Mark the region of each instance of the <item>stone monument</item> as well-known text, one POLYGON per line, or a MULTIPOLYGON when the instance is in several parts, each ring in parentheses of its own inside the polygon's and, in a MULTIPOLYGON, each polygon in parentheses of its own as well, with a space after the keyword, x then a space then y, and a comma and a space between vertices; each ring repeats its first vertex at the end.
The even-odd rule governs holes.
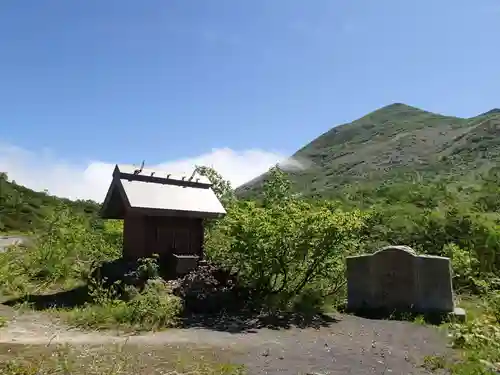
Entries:
POLYGON ((374 310, 425 313, 453 313, 457 315, 463 315, 463 310, 455 308, 454 304, 451 273, 451 264, 449 258, 429 255, 418 255, 408 246, 388 246, 372 254, 348 257, 347 262, 348 304, 347 308, 351 311, 362 310, 374 310))

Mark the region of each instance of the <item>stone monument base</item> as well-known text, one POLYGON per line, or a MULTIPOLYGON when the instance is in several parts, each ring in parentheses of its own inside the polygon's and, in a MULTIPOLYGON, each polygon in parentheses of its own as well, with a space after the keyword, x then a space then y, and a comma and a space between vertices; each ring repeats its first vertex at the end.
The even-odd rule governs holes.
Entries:
POLYGON ((371 308, 361 308, 351 309, 346 306, 343 307, 342 312, 370 319, 386 319, 406 321, 412 321, 422 317, 427 323, 439 325, 444 322, 462 323, 466 321, 466 311, 462 308, 456 307, 451 311, 423 311, 407 309, 403 309, 371 308))
POLYGON ((463 308, 455 307, 453 312, 449 313, 449 319, 454 322, 461 323, 467 322, 466 321, 466 312, 463 308))

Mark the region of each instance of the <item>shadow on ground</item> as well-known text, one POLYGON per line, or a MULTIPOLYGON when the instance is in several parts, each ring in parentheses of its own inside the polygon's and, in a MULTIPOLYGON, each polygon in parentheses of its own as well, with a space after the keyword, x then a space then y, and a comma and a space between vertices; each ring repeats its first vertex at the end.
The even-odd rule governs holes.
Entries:
POLYGON ((4 305, 13 306, 26 303, 36 310, 43 310, 53 308, 72 308, 82 306, 87 302, 91 302, 91 299, 88 286, 84 285, 67 291, 63 291, 51 294, 35 295, 27 295, 19 298, 13 299, 3 302, 4 305))
POLYGON ((330 315, 322 314, 306 315, 298 313, 274 314, 253 313, 249 312, 247 313, 203 314, 192 314, 184 316, 181 324, 182 328, 201 328, 232 333, 242 333, 240 332, 250 333, 255 332, 260 329, 271 329, 276 330, 296 328, 312 328, 317 329, 328 326, 340 320, 330 315))
MULTIPOLYGON (((179 328, 200 328, 231 333, 251 333, 263 328, 277 330, 295 328, 313 328, 317 329, 328 326, 339 321, 338 319, 330 315, 320 313, 316 314, 289 313, 277 314, 267 314, 253 310, 241 310, 222 313, 187 313, 181 317, 179 328)), ((15 306, 21 304, 29 304, 33 309, 41 311, 52 308, 73 308, 82 306, 86 303, 92 302, 88 286, 81 286, 74 289, 51 294, 35 295, 29 295, 19 298, 13 299, 3 302, 3 305, 10 306, 15 306)))
POLYGON ((377 320, 411 321, 415 322, 420 321, 426 324, 433 325, 439 325, 449 320, 449 314, 437 312, 435 313, 422 313, 410 311, 404 311, 381 309, 363 309, 355 311, 349 311, 344 307, 340 308, 340 312, 352 314, 352 315, 368 319, 377 320))

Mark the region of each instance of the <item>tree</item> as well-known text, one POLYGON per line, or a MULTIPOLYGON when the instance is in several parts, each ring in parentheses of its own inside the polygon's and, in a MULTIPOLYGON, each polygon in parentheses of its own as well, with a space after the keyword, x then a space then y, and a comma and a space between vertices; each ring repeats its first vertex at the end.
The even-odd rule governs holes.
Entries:
POLYGON ((290 180, 286 177, 285 173, 277 165, 270 169, 268 178, 264 185, 263 189, 264 193, 264 207, 270 207, 291 198, 291 184, 290 180))
POLYGON ((324 294, 335 293, 344 283, 344 257, 352 252, 358 247, 361 230, 364 226, 364 215, 358 210, 347 212, 341 210, 334 204, 328 202, 310 203, 290 194, 290 183, 278 168, 272 168, 270 177, 265 183, 265 194, 264 205, 249 201, 241 201, 234 204, 226 217, 218 222, 207 238, 206 248, 208 257, 238 273, 241 280, 263 298, 270 298, 282 305, 288 304, 307 290, 318 290, 324 294))
POLYGON ((197 173, 208 178, 212 184, 212 189, 223 205, 225 206, 232 203, 235 199, 234 190, 233 190, 230 182, 226 180, 214 169, 210 167, 204 166, 195 166, 195 173, 197 173))

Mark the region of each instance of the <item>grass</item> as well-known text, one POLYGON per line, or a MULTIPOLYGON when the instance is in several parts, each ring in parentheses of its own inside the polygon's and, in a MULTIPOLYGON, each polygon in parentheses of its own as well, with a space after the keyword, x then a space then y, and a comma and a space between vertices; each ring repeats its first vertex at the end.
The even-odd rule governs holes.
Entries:
POLYGON ((165 305, 165 308, 151 309, 142 309, 142 308, 123 301, 116 300, 112 302, 101 305, 88 305, 71 309, 61 310, 55 310, 69 325, 83 329, 96 330, 117 329, 124 332, 158 331, 164 329, 178 326, 177 317, 177 313, 172 305, 165 305))
POLYGON ((168 374, 213 375, 242 375, 246 373, 244 367, 229 362, 210 349, 175 348, 166 346, 156 347, 140 346, 128 344, 75 346, 65 345, 52 345, 40 345, 0 344, 0 373, 7 375, 132 375, 168 374))
POLYGON ((69 290, 56 289, 47 294, 35 295, 24 294, 16 297, 0 295, 0 302, 11 307, 4 307, 0 304, 0 327, 6 323, 8 318, 14 311, 23 312, 32 312, 42 310, 50 316, 64 322, 70 326, 85 330, 102 330, 111 329, 123 332, 132 332, 157 331, 178 326, 183 307, 182 300, 173 294, 169 287, 163 280, 157 278, 149 280, 141 291, 131 286, 126 287, 126 296, 122 299, 113 293, 114 289, 107 289, 98 284, 90 287, 81 284, 79 290, 69 290))
POLYGON ((97 303, 60 311, 65 319, 72 325, 80 328, 103 329, 113 328, 128 331, 155 331, 176 326, 178 318, 182 310, 182 301, 177 297, 173 295, 167 285, 160 279, 150 279, 141 293, 133 288, 128 288, 130 300, 126 301, 107 296, 103 287, 96 289, 94 297, 97 303))
POLYGON ((487 309, 487 305, 486 301, 481 299, 476 296, 463 295, 458 299, 457 306, 463 308, 466 312, 466 321, 470 322, 478 319, 482 317, 487 309))
POLYGON ((447 358, 440 356, 429 356, 424 359, 423 367, 432 372, 439 370, 446 370, 453 375, 480 375, 497 374, 500 370, 500 324, 495 316, 495 298, 494 295, 486 300, 482 300, 476 297, 465 296, 460 299, 459 306, 465 309, 467 313, 467 321, 461 324, 444 324, 442 328, 447 329, 452 335, 452 343, 457 352, 457 358, 447 358))
POLYGON ((443 356, 438 355, 435 355, 431 356, 426 356, 423 363, 422 367, 433 373, 437 371, 438 370, 444 369, 448 366, 446 358, 443 356))

